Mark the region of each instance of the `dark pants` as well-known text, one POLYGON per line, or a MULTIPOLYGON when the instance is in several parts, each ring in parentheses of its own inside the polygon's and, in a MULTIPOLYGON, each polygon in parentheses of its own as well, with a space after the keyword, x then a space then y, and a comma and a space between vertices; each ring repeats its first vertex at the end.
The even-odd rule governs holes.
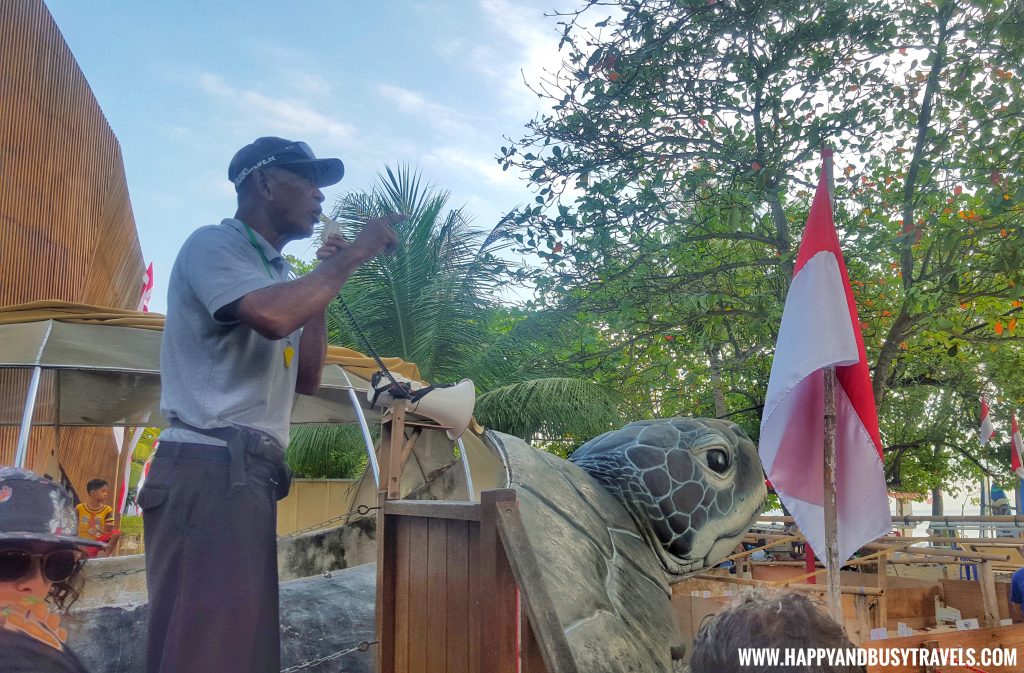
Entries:
POLYGON ((230 487, 228 451, 221 447, 165 442, 158 450, 138 502, 143 509, 147 581, 149 597, 148 613, 146 673, 279 673, 280 663, 278 578, 276 560, 276 503, 271 462, 247 454, 246 459, 246 485, 230 487))

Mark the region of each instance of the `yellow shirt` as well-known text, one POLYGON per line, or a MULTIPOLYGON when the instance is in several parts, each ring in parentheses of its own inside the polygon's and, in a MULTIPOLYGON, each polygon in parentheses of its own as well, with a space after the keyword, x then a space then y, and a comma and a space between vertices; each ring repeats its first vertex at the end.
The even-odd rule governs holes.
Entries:
POLYGON ((76 506, 78 522, 78 537, 95 539, 101 536, 113 526, 114 520, 112 506, 104 505, 97 510, 92 510, 84 502, 76 506))

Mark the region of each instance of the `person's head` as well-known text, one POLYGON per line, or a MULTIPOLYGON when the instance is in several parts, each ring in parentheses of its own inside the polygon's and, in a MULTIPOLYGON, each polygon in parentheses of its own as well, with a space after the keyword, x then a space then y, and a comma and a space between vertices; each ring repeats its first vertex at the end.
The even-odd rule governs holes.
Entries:
MULTIPOLYGON (((701 629, 694 643, 690 663, 692 673, 767 673, 779 668, 751 666, 740 667, 738 651, 742 648, 853 648, 842 627, 822 611, 820 606, 803 594, 794 592, 776 592, 766 593, 750 592, 741 596, 736 604, 713 617, 701 629)), ((834 667, 825 662, 820 665, 786 668, 792 673, 863 673, 864 667, 834 667)))
POLYGON ((59 609, 66 609, 79 596, 79 574, 85 559, 84 549, 89 546, 102 547, 100 543, 76 537, 77 523, 70 494, 60 485, 21 468, 3 467, 0 471, 0 610, 17 603, 48 600, 59 609))
POLYGON ((243 216, 266 218, 285 242, 311 236, 322 212, 323 195, 320 188, 336 184, 344 175, 344 164, 337 158, 318 159, 306 143, 274 137, 262 137, 240 149, 229 163, 228 177, 233 183, 238 194, 239 214, 243 216))
POLYGON ((86 490, 90 498, 96 503, 105 504, 109 501, 110 495, 108 482, 102 479, 97 478, 91 480, 87 483, 86 490))

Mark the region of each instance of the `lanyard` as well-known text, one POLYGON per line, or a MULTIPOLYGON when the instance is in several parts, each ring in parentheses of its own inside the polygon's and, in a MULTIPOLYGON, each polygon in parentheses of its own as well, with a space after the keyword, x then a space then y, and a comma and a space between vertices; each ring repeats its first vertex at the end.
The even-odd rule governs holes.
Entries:
POLYGON ((253 231, 246 223, 242 222, 250 241, 251 245, 256 249, 260 256, 267 274, 272 280, 277 280, 271 272, 270 263, 264 251, 257 241, 253 231))

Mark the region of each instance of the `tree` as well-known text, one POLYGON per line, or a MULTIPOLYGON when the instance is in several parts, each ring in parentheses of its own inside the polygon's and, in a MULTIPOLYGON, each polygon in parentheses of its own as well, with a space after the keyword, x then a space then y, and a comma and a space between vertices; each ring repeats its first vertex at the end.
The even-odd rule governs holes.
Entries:
MULTIPOLYGON (((488 231, 475 229, 462 209, 448 209, 449 194, 424 184, 420 176, 404 166, 395 171, 388 167, 373 191, 347 193, 335 206, 330 217, 340 224, 343 235, 353 237, 366 216, 403 213, 409 218, 395 227, 400 241, 394 255, 376 258, 355 272, 328 311, 329 340, 332 344, 399 357, 417 364, 424 379, 433 383, 451 383, 470 377, 477 386, 476 418, 489 428, 543 441, 567 440, 571 446, 620 424, 622 400, 614 391, 577 377, 562 355, 582 335, 571 314, 557 311, 526 312, 503 306, 498 291, 512 279, 509 269, 496 253, 508 242, 503 225, 488 231)), ((324 446, 350 444, 349 453, 364 452, 361 436, 335 437, 329 428, 316 429, 317 434, 299 428, 288 450, 292 466, 335 465, 324 453, 324 446)))
MULTIPOLYGON (((552 104, 552 113, 530 123, 525 136, 502 149, 499 163, 526 172, 538 191, 535 204, 518 212, 521 248, 545 260, 535 276, 542 304, 576 312, 602 328, 613 348, 629 351, 636 366, 622 377, 633 381, 651 366, 660 371, 653 398, 664 407, 722 415, 747 410, 740 422, 755 432, 776 331, 823 141, 841 150, 835 178, 836 221, 857 294, 890 463, 890 475, 904 474, 936 451, 935 426, 921 410, 960 409, 941 440, 972 453, 967 408, 986 384, 1021 393, 1018 381, 995 377, 1021 364, 1015 317, 1022 294, 1020 188, 1022 153, 1019 11, 999 2, 819 2, 740 0, 732 2, 632 0, 618 4, 619 14, 584 27, 607 3, 585 1, 579 10, 562 16, 564 67, 536 87, 552 104), (1011 367, 993 368, 990 349, 997 347, 1011 367)), ((954 464, 957 476, 968 476, 978 468, 965 459, 954 464)))

